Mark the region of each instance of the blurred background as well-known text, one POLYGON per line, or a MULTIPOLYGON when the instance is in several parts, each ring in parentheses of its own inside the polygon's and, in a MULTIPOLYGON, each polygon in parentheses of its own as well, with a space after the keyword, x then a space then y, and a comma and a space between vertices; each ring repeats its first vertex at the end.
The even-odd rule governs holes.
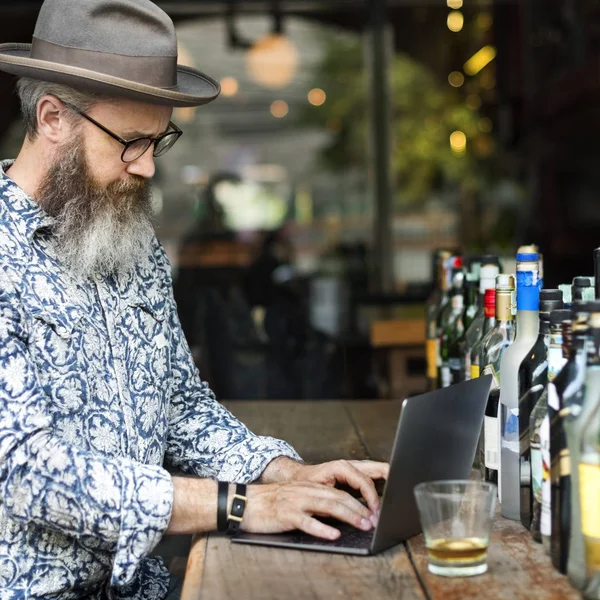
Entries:
MULTIPOLYGON (((158 234, 171 259, 180 318, 200 371, 221 399, 383 398, 401 396, 424 389, 424 303, 434 284, 434 252, 441 247, 472 255, 492 252, 502 257, 509 272, 518 245, 536 243, 544 255, 545 283, 549 288, 570 280, 574 273, 590 274, 600 225, 600 143, 600 4, 595 0, 219 0, 162 0, 157 2, 175 20, 179 41, 179 62, 198 67, 222 82, 219 100, 197 109, 176 109, 173 119, 185 132, 173 151, 158 160, 153 195, 159 215, 158 234)), ((0 157, 14 157, 24 137, 12 78, 0 73, 0 157)), ((0 0, 0 42, 30 42, 40 0, 0 0)))

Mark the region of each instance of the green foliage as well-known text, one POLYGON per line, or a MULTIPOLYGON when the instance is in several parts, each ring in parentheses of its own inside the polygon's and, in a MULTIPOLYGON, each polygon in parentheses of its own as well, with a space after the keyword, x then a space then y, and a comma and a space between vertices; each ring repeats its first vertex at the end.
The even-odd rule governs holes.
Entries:
MULTIPOLYGON (((481 183, 476 176, 481 170, 471 142, 481 136, 478 130, 479 114, 466 106, 459 92, 444 81, 440 81, 424 66, 406 55, 398 54, 393 57, 390 72, 392 112, 392 166, 398 206, 409 206, 419 203, 433 190, 447 184, 476 189, 481 183), (458 129, 467 135, 467 151, 460 155, 453 153, 450 146, 450 134, 458 129)), ((370 97, 361 40, 330 36, 327 40, 323 59, 316 69, 313 78, 313 86, 324 88, 328 100, 320 107, 308 107, 301 116, 303 124, 327 128, 332 134, 330 144, 324 148, 321 157, 328 168, 341 170, 364 165, 368 150, 370 97)))

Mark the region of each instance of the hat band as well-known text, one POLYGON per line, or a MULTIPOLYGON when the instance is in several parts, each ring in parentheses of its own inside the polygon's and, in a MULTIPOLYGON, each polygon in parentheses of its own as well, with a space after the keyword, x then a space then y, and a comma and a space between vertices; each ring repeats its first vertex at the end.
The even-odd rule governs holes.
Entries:
POLYGON ((30 58, 61 64, 67 66, 80 68, 124 79, 144 85, 166 89, 171 89, 177 86, 177 56, 129 56, 77 48, 61 46, 33 36, 30 58))

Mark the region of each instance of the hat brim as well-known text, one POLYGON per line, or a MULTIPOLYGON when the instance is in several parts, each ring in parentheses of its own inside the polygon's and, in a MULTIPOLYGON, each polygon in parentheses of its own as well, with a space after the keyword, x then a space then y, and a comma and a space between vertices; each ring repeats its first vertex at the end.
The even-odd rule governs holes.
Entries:
POLYGON ((142 102, 178 107, 188 107, 206 104, 215 99, 220 93, 220 85, 215 79, 193 68, 180 65, 177 66, 177 84, 174 88, 164 89, 143 84, 98 72, 53 62, 30 58, 31 44, 0 44, 0 70, 21 77, 26 77, 69 86, 77 89, 112 96, 119 96, 142 102))

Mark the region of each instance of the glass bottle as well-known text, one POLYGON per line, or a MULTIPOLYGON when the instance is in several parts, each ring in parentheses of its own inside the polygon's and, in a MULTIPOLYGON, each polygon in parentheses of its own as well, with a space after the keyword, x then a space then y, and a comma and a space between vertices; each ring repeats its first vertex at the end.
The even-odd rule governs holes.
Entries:
POLYGON ((564 415, 563 423, 566 436, 569 461, 571 467, 570 522, 570 530, 568 547, 567 574, 571 585, 581 591, 585 589, 587 580, 586 571, 584 542, 581 525, 579 472, 578 468, 581 452, 580 444, 582 431, 590 416, 591 406, 589 398, 586 394, 587 368, 589 353, 593 351, 593 345, 588 341, 589 331, 588 319, 590 313, 595 311, 600 313, 600 301, 576 305, 575 309, 577 316, 573 326, 575 336, 576 359, 576 375, 565 390, 562 402, 564 406, 562 411, 564 415))
POLYGON ((550 421, 550 443, 552 492, 551 501, 552 518, 551 535, 551 557, 555 568, 566 575, 569 552, 569 544, 571 524, 571 466, 566 434, 566 423, 573 418, 573 413, 581 409, 583 374, 585 370, 585 358, 584 344, 587 328, 586 315, 582 316, 575 308, 572 321, 564 321, 562 326, 563 340, 563 356, 567 362, 548 389, 550 421), (553 409, 557 404, 558 410, 553 409), (552 399, 554 393, 556 398, 552 399))
POLYGON ((469 327, 478 313, 479 309, 480 301, 478 294, 479 282, 465 278, 464 286, 465 296, 464 325, 466 329, 469 327))
POLYGON ((498 414, 500 391, 500 367, 501 359, 505 351, 514 342, 516 331, 515 321, 516 309, 516 300, 515 279, 513 275, 503 274, 496 277, 496 289, 495 310, 496 326, 483 338, 480 363, 483 367, 482 374, 490 374, 492 378, 492 383, 485 412, 483 434, 480 438, 479 450, 480 456, 479 465, 483 467, 482 475, 484 480, 497 484, 500 452, 498 414))
MULTIPOLYGON (((452 310, 450 299, 455 291, 452 289, 454 274, 458 271, 463 272, 462 267, 463 262, 461 256, 451 256, 446 262, 446 268, 449 291, 449 300, 441 310, 439 311, 437 323, 437 330, 439 333, 441 343, 441 335, 446 325, 452 310)), ((437 360, 438 362, 438 387, 440 387, 440 382, 441 376, 440 371, 442 362, 441 355, 441 347, 439 342, 437 346, 438 352, 437 360)), ((462 282, 461 284, 461 294, 462 292, 462 282)))
POLYGON ((485 319, 485 309, 484 302, 485 292, 489 289, 494 291, 495 283, 495 279, 499 272, 499 268, 497 264, 497 257, 493 256, 481 257, 482 265, 480 271, 478 309, 471 322, 467 325, 465 336, 463 352, 464 352, 465 376, 467 380, 471 378, 471 355, 474 345, 482 338, 485 319))
POLYGON ((594 277, 595 299, 600 301, 600 248, 596 248, 593 253, 594 267, 594 277))
POLYGON ((471 379, 479 377, 480 373, 481 354, 483 346, 483 342, 487 335, 494 327, 496 323, 495 311, 496 303, 496 290, 492 288, 486 290, 484 298, 484 313, 485 319, 483 325, 481 338, 475 343, 471 351, 471 369, 471 379))
POLYGON ((452 384, 460 382, 462 370, 462 363, 460 351, 460 343, 464 334, 464 297, 463 292, 464 272, 460 269, 456 269, 453 278, 453 283, 450 314, 441 334, 440 343, 440 351, 442 363, 440 371, 440 387, 447 387, 452 384))
POLYGON ((466 280, 471 281, 479 281, 480 276, 481 260, 481 256, 467 256, 463 261, 463 267, 465 267, 467 271, 466 276, 466 280))
POLYGON ((437 253, 436 268, 436 285, 426 304, 426 330, 427 334, 426 341, 427 379, 428 390, 437 389, 438 371, 439 338, 440 332, 437 327, 439 314, 449 302, 449 291, 450 285, 447 261, 452 256, 450 252, 441 250, 437 253))
POLYGON ((580 458, 578 462, 579 480, 579 504, 581 519, 581 528, 584 544, 586 572, 586 583, 582 591, 583 597, 587 600, 596 600, 600 598, 600 312, 595 312, 599 308, 594 307, 589 316, 588 359, 586 373, 585 394, 584 405, 587 409, 587 418, 581 432, 579 443, 580 451, 580 458))
POLYGON ((541 290, 540 294, 539 317, 539 331, 536 341, 523 360, 519 368, 518 382, 519 398, 519 452, 520 512, 522 524, 528 529, 531 525, 533 500, 531 491, 532 487, 531 457, 530 450, 530 415, 547 383, 547 356, 549 341, 550 314, 554 309, 562 307, 562 292, 558 290, 541 290))
MULTIPOLYGON (((539 525, 542 542, 547 553, 550 554, 551 531, 551 466, 550 437, 551 401, 553 410, 558 411, 558 405, 555 392, 551 394, 550 390, 554 391, 553 382, 556 377, 566 362, 562 349, 562 324, 572 318, 572 311, 568 309, 560 309, 552 312, 550 316, 550 332, 548 352, 547 380, 546 387, 534 409, 535 417, 531 420, 534 427, 532 435, 536 433, 535 429, 539 426, 538 432, 542 465, 540 471, 535 474, 532 460, 532 480, 541 480, 541 500, 539 525)), ((537 499, 534 494, 533 515, 538 514, 537 499)), ((532 534, 534 530, 534 522, 532 521, 532 534)))
POLYGON ((519 423, 518 370, 522 361, 537 339, 539 327, 539 289, 538 255, 534 253, 517 253, 517 313, 516 320, 517 334, 515 340, 504 353, 501 360, 501 381, 499 415, 501 454, 500 452, 499 491, 502 516, 514 520, 520 520, 519 449, 519 423))
POLYGON ((578 276, 573 279, 571 287, 571 299, 572 303, 593 301, 595 297, 595 292, 592 283, 592 278, 583 276, 578 276))

